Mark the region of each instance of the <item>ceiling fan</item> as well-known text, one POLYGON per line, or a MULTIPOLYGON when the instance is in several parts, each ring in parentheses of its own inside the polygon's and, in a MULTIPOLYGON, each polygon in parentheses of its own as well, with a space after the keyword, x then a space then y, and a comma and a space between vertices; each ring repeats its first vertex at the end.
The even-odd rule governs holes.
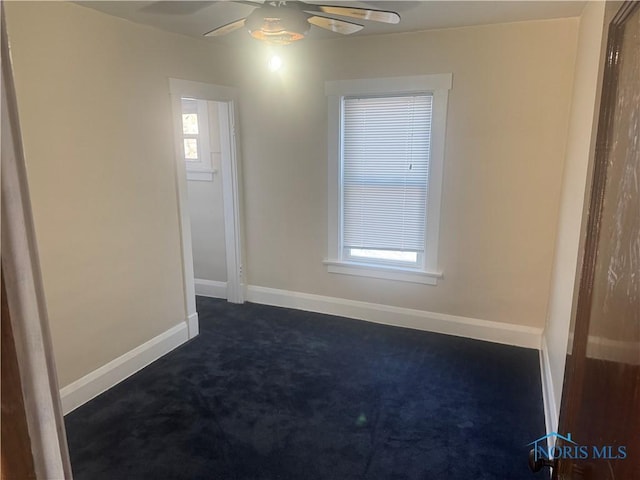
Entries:
POLYGON ((267 1, 263 2, 247 1, 235 1, 256 7, 251 14, 246 17, 218 27, 203 35, 209 37, 215 37, 224 35, 244 27, 248 30, 252 37, 272 45, 286 45, 302 39, 313 25, 337 33, 345 35, 353 34, 365 27, 361 24, 333 17, 338 16, 394 24, 399 23, 400 17, 398 13, 390 11, 347 6, 323 5, 310 4, 300 1, 267 1))

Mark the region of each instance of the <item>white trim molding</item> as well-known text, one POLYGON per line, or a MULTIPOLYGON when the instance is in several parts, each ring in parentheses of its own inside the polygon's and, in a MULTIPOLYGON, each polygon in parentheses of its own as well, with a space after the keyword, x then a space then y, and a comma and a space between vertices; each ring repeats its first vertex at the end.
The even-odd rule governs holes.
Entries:
MULTIPOLYGON (((541 342, 540 355, 539 353, 540 363, 540 368, 542 391, 545 421, 546 433, 558 432, 558 405, 556 398, 551 371, 551 367, 546 340, 543 335, 541 342)), ((554 446, 550 443, 555 440, 553 440, 549 437, 549 447, 554 446)))
POLYGON ((169 84, 170 94, 177 96, 183 96, 200 99, 204 99, 218 101, 234 101, 237 97, 237 90, 235 87, 216 85, 200 82, 187 80, 183 79, 169 78, 169 84))
POLYGON ((188 339, 195 338, 199 333, 199 317, 197 312, 191 314, 187 317, 188 339))
POLYGON ((121 382, 132 375, 187 341, 189 339, 187 322, 182 322, 115 359, 66 386, 60 390, 63 411, 65 415, 121 382))
POLYGON ((431 312, 426 311, 318 295, 249 285, 247 289, 247 300, 251 302, 275 306, 291 308, 320 313, 340 316, 377 323, 457 336, 503 344, 540 350, 542 329, 538 328, 431 312))
POLYGON ((186 175, 187 181, 206 181, 210 182, 213 181, 214 176, 218 171, 215 169, 203 169, 199 170, 191 169, 186 169, 186 175))
POLYGON ((240 304, 244 302, 244 292, 241 286, 243 282, 243 263, 244 253, 242 247, 243 243, 241 192, 241 170, 239 153, 237 147, 239 142, 236 131, 235 122, 238 117, 237 102, 233 101, 218 102, 218 115, 221 132, 221 162, 224 214, 226 261, 227 267, 227 280, 226 297, 229 302, 240 304))
POLYGON ((196 295, 214 298, 218 298, 227 299, 227 282, 209 280, 205 279, 201 279, 195 278, 195 291, 196 295))
POLYGON ((369 277, 423 284, 432 285, 436 285, 438 280, 443 274, 408 268, 402 268, 394 266, 370 265, 362 263, 334 260, 325 260, 323 263, 325 264, 329 273, 334 273, 369 277))

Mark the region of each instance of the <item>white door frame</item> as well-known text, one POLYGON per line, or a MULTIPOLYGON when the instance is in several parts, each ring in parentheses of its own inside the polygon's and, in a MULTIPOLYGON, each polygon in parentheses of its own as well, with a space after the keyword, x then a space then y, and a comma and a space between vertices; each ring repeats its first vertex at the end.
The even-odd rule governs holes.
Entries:
POLYGON ((235 119, 237 115, 237 90, 231 87, 215 85, 185 80, 170 78, 169 83, 173 112, 176 170, 176 184, 180 224, 183 271, 183 283, 188 323, 189 339, 198 335, 198 315, 196 311, 192 245, 187 189, 186 167, 184 163, 182 148, 182 128, 180 116, 177 112, 181 112, 181 98, 186 97, 219 102, 221 132, 228 132, 228 135, 221 135, 221 169, 224 207, 225 237, 227 272, 227 300, 234 303, 244 303, 243 274, 243 259, 241 221, 239 167, 235 119))

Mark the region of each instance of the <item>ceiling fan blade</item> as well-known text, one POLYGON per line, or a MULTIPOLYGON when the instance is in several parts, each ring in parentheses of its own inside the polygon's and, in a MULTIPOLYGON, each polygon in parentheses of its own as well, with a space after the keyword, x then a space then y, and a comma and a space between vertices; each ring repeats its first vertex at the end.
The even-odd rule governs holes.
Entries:
POLYGON ((211 1, 156 1, 142 8, 141 11, 154 14, 175 15, 191 15, 211 5, 211 1))
POLYGON ((227 34, 241 28, 245 25, 246 17, 224 25, 216 28, 202 35, 207 37, 211 37, 220 36, 227 34))
POLYGON ((261 6, 265 4, 265 2, 257 0, 229 0, 233 3, 235 3, 257 7, 261 6))
POLYGON ((355 7, 348 7, 324 5, 305 4, 303 9, 308 12, 321 12, 332 15, 336 15, 350 17, 365 20, 381 22, 385 23, 396 24, 400 22, 400 17, 398 13, 391 11, 367 9, 355 7))
POLYGON ((338 33, 346 35, 354 33, 362 29, 364 26, 351 22, 337 19, 318 16, 311 16, 306 20, 310 23, 318 27, 323 28, 338 33))

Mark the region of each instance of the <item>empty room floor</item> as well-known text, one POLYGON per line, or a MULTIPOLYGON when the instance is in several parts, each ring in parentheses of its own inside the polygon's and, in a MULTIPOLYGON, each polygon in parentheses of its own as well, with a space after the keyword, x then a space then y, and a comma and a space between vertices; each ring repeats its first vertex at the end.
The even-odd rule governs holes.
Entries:
POLYGON ((198 297, 200 335, 65 417, 75 480, 159 479, 286 480, 417 479, 492 479, 507 480, 543 478, 543 474, 533 475, 527 468, 528 443, 545 433, 538 351, 312 313, 255 304, 234 305, 222 300, 198 297))

